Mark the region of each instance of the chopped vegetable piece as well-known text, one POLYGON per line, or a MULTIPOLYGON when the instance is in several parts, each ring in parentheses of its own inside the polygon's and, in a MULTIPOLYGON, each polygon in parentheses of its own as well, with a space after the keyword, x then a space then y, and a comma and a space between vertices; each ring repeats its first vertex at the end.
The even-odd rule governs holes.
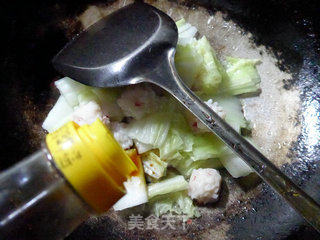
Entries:
POLYGON ((187 189, 188 188, 188 184, 184 177, 180 175, 174 177, 155 183, 153 183, 149 184, 148 189, 148 194, 149 198, 152 198, 158 195, 161 195, 169 193, 176 192, 187 189))
POLYGON ((194 47, 197 51, 202 57, 203 61, 200 72, 198 74, 197 81, 194 82, 195 89, 198 89, 206 94, 210 94, 215 93, 219 85, 222 80, 221 72, 222 68, 220 63, 216 56, 216 54, 209 42, 204 35, 201 39, 196 42, 196 46, 194 47))
POLYGON ((220 168, 223 166, 217 158, 213 159, 212 158, 208 159, 202 160, 193 161, 191 157, 187 154, 183 154, 185 155, 180 155, 180 158, 177 157, 177 158, 171 161, 170 160, 170 165, 177 169, 179 173, 183 175, 185 178, 189 178, 191 174, 194 169, 203 168, 220 168))
POLYGON ((102 88, 92 87, 91 89, 93 93, 97 96, 99 100, 98 102, 104 114, 114 121, 119 121, 123 118, 124 114, 119 106, 116 101, 119 96, 121 92, 116 88, 102 88))
MULTIPOLYGON (((113 119, 117 119, 122 118, 123 115, 120 108, 115 102, 116 98, 117 90, 108 90, 91 87, 85 85, 77 82, 67 77, 65 77, 55 82, 56 86, 60 92, 61 95, 55 106, 51 111, 48 116, 50 116, 44 124, 44 128, 50 131, 56 130, 60 127, 66 122, 72 120, 71 114, 75 108, 76 110, 75 115, 78 115, 80 111, 81 124, 86 122, 89 118, 81 113, 81 111, 89 111, 92 116, 93 112, 91 111, 93 106, 92 102, 95 102, 97 106, 94 107, 94 109, 99 109, 99 115, 101 120, 106 120, 107 123, 109 118, 113 119), (54 118, 51 116, 55 116, 54 118), (49 120, 52 122, 48 122, 49 120)), ((77 119, 72 119, 75 120, 77 123, 77 119)))
POLYGON ((205 166, 219 167, 221 164, 217 159, 221 154, 221 146, 223 146, 222 142, 216 137, 211 133, 206 133, 194 135, 181 114, 175 114, 176 118, 171 122, 171 127, 169 131, 167 139, 164 143, 160 148, 160 158, 168 163, 172 166, 176 168, 182 175, 187 177, 190 176, 192 170, 198 166, 204 165, 205 166), (200 163, 192 163, 200 160, 208 160, 208 163, 205 164, 204 162, 200 163))
MULTIPOLYGON (((157 196, 152 199, 150 203, 151 205, 151 209, 155 214, 156 216, 160 216, 164 214, 169 213, 182 214, 187 215, 188 218, 199 217, 200 217, 200 214, 196 207, 194 206, 193 202, 187 194, 187 191, 179 191, 181 192, 176 192, 168 194, 157 196)), ((187 219, 183 219, 184 221, 187 219)))
POLYGON ((161 145, 159 149, 160 151, 160 159, 168 161, 168 160, 175 159, 178 155, 179 157, 178 151, 183 151, 190 152, 192 149, 193 142, 194 138, 186 121, 182 114, 179 113, 175 113, 168 116, 168 118, 171 118, 171 125, 166 141, 161 145))
POLYGON ((186 23, 184 19, 182 19, 176 22, 176 23, 178 30, 179 37, 178 40, 178 44, 181 45, 185 45, 191 42, 195 36, 197 32, 197 30, 195 27, 188 23, 186 23))
POLYGON ((237 97, 229 96, 225 96, 227 97, 223 97, 215 98, 215 99, 218 103, 224 110, 226 114, 225 118, 226 122, 230 124, 239 134, 241 129, 241 128, 245 128, 249 125, 244 117, 242 110, 242 106, 240 101, 237 97))
POLYGON ((42 125, 42 127, 50 133, 56 130, 66 123, 71 120, 73 112, 73 108, 69 105, 63 96, 60 96, 57 101, 56 103, 47 116, 45 120, 42 125))
POLYGON ((204 168, 208 168, 221 169, 223 166, 219 160, 220 159, 209 159, 203 160, 193 161, 190 159, 187 158, 183 161, 185 161, 185 164, 179 164, 177 167, 178 171, 186 178, 190 178, 190 176, 193 170, 195 169, 204 168))
POLYGON ((113 120, 119 120, 124 116, 120 108, 116 103, 116 99, 119 94, 119 89, 105 89, 87 86, 83 84, 77 82, 67 77, 66 77, 54 82, 59 91, 62 96, 64 96, 68 104, 73 108, 86 103, 93 101, 97 102, 100 106, 104 114, 113 120))
POLYGON ((178 30, 178 33, 182 31, 183 28, 182 28, 186 23, 185 19, 183 18, 175 22, 177 26, 178 30))
POLYGON ((166 140, 160 147, 160 155, 161 159, 168 161, 169 160, 176 158, 176 154, 179 150, 183 150, 184 148, 184 142, 177 131, 171 129, 168 134, 168 136, 166 140))
POLYGON ((207 105, 214 111, 222 118, 224 119, 226 117, 226 113, 222 107, 216 102, 212 99, 208 99, 210 100, 205 101, 206 105, 207 105))
POLYGON ((175 58, 175 64, 178 72, 181 77, 190 87, 202 92, 206 94, 211 94, 215 93, 224 75, 221 74, 221 71, 225 71, 217 58, 215 53, 207 39, 203 36, 199 41, 194 39, 185 45, 178 45, 175 58))
POLYGON ((228 78, 224 80, 221 86, 221 91, 233 95, 237 95, 247 93, 251 93, 256 92, 260 89, 259 85, 261 81, 259 74, 255 66, 261 61, 258 60, 227 57, 226 59, 227 63, 227 70, 228 78))
POLYGON ((125 183, 124 181, 124 185, 126 192, 126 193, 119 201, 115 203, 113 207, 115 211, 119 211, 146 203, 148 201, 148 197, 145 190, 145 184, 141 178, 136 176, 131 176, 125 183))
POLYGON ((176 22, 178 29, 179 36, 175 59, 175 65, 180 76, 185 81, 187 85, 196 90, 208 94, 215 93, 220 83, 223 79, 228 77, 222 65, 219 61, 214 50, 205 36, 198 40, 195 37, 197 30, 196 28, 192 26, 183 19, 176 22))
POLYGON ((137 150, 129 150, 127 151, 126 151, 129 156, 136 165, 138 167, 138 171, 125 182, 124 181, 124 186, 126 190, 126 194, 113 206, 114 210, 118 211, 121 210, 139 205, 148 202, 148 198, 147 187, 145 180, 143 168, 141 160, 139 156, 136 151, 137 150))
POLYGON ((139 121, 135 120, 130 123, 127 128, 127 132, 128 136, 140 142, 145 144, 149 144, 153 146, 153 148, 157 148, 163 144, 167 137, 168 132, 170 127, 170 119, 167 118, 166 114, 162 113, 156 113, 140 120, 139 121))
POLYGON ((246 176, 253 172, 253 170, 239 157, 228 148, 226 147, 224 147, 225 151, 224 156, 223 154, 220 158, 220 161, 222 164, 231 175, 232 177, 237 178, 241 177, 246 176))
POLYGON ((221 147, 223 144, 216 136, 211 133, 204 133, 194 137, 194 142, 192 152, 189 153, 190 158, 194 161, 201 160, 216 158, 218 158, 221 154, 221 147))
POLYGON ((182 79, 189 87, 193 86, 194 82, 198 75, 201 68, 202 63, 203 63, 201 55, 193 48, 195 44, 191 44, 191 43, 196 41, 194 38, 189 44, 185 45, 177 45, 175 57, 175 66, 179 74, 179 75, 182 79))
POLYGON ((72 107, 78 106, 79 104, 79 95, 90 90, 90 87, 87 86, 83 84, 77 82, 68 77, 65 77, 55 82, 55 85, 58 89, 60 93, 66 100, 68 104, 72 107))
POLYGON ((161 161, 161 159, 153 152, 151 151, 147 153, 143 155, 142 154, 142 159, 144 170, 144 172, 153 178, 158 179, 164 176, 166 172, 167 164, 166 162, 161 161))
POLYGON ((153 146, 150 144, 146 144, 141 142, 137 140, 134 140, 134 144, 139 154, 142 154, 148 151, 153 149, 153 146))

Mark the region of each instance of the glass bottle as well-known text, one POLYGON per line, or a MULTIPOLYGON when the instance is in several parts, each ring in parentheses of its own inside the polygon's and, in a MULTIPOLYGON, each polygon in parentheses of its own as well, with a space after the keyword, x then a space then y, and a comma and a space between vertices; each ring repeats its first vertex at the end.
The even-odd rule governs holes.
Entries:
POLYGON ((137 170, 134 164, 113 138, 109 131, 98 119, 93 125, 78 126, 74 123, 70 122, 57 131, 47 136, 47 144, 40 150, 25 159, 0 175, 0 239, 63 239, 69 234, 80 224, 92 215, 98 215, 108 210, 124 193, 122 183, 132 172, 137 170))

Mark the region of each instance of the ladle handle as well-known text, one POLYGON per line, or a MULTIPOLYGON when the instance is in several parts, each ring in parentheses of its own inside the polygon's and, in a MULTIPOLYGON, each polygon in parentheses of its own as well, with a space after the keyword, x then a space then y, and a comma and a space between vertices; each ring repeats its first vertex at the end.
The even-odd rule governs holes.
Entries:
POLYGON ((178 100, 204 124, 214 133, 238 155, 268 184, 292 206, 298 213, 318 231, 320 232, 320 207, 317 202, 302 190, 295 184, 259 151, 239 134, 196 96, 181 80, 174 66, 174 50, 168 52, 168 61, 161 66, 162 73, 156 74, 160 79, 151 81, 169 92, 178 100), (167 72, 163 72, 165 68, 167 72))

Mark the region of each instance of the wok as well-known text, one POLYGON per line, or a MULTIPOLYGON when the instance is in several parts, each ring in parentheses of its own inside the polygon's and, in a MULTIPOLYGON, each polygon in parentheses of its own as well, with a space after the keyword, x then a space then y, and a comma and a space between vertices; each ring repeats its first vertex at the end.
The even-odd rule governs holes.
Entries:
MULTIPOLYGON (((169 1, 146 1, 165 11, 176 20, 182 17, 197 27, 201 33, 207 36, 219 54, 239 57, 260 58, 262 62, 258 69, 262 77, 262 94, 243 99, 244 113, 253 123, 253 137, 258 147, 301 187, 316 199, 320 201, 320 168, 319 163, 320 157, 320 76, 319 71, 320 41, 319 37, 320 17, 320 4, 315 1, 231 1, 169 1)), ((1 3, 0 14, 3 31, 2 53, 0 58, 1 74, 1 121, 0 168, 4 170, 28 154, 39 148, 45 134, 41 127, 42 122, 57 98, 58 93, 51 83, 60 76, 54 71, 50 63, 51 59, 71 37, 103 16, 130 2, 125 0, 113 1, 96 1, 92 0, 70 1, 51 0, 46 2, 33 0, 26 2, 9 1, 1 3)), ((225 173, 221 200, 216 205, 201 207, 202 218, 188 221, 185 228, 160 230, 128 229, 129 212, 115 213, 111 211, 104 216, 90 219, 71 234, 68 239, 239 239, 320 239, 320 235, 314 230, 268 187, 254 175, 240 179, 233 179, 225 173)), ((140 207, 139 213, 146 217, 144 209, 140 207)))

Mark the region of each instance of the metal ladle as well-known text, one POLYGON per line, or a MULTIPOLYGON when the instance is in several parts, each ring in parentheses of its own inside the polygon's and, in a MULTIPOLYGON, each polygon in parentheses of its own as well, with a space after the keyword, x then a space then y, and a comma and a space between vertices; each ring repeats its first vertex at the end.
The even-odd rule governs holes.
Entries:
POLYGON ((307 194, 296 185, 261 153, 240 135, 196 96, 181 80, 174 66, 174 57, 178 36, 176 25, 168 15, 149 5, 142 3, 134 3, 117 11, 96 23, 77 36, 58 53, 53 60, 54 67, 63 74, 75 80, 87 85, 99 87, 114 87, 130 85, 145 82, 155 84, 166 90, 178 100, 204 124, 219 137, 237 154, 268 184, 277 192, 299 213, 315 228, 320 232, 320 206, 307 194))

